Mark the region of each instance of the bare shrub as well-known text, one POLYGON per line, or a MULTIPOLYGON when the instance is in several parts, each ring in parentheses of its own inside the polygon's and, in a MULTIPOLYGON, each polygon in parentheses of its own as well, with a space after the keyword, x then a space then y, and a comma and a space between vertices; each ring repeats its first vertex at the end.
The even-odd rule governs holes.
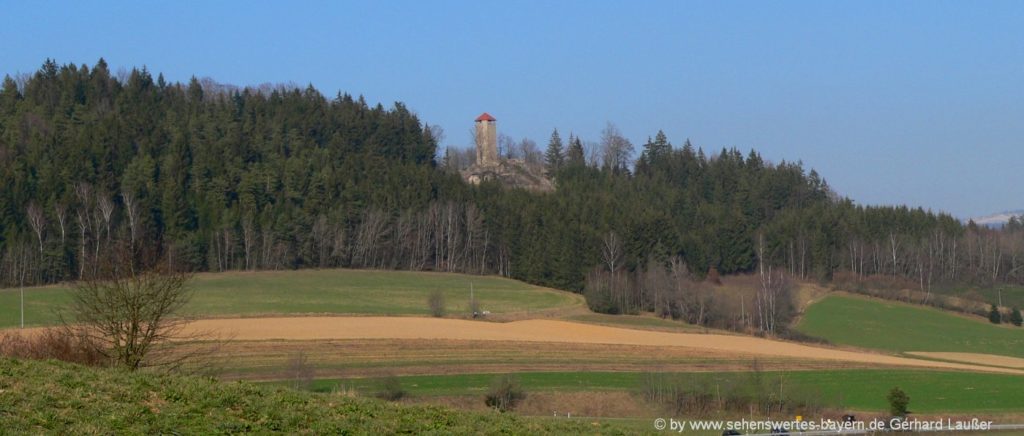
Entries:
POLYGON ((7 357, 44 360, 51 359, 92 366, 105 366, 110 362, 99 350, 97 344, 93 343, 90 337, 78 334, 73 330, 65 328, 49 328, 34 334, 23 334, 14 332, 0 335, 0 355, 7 357))
POLYGON ((292 388, 302 390, 309 390, 312 386, 313 381, 315 374, 315 369, 308 359, 304 352, 299 351, 288 360, 286 369, 292 388))
POLYGON ((383 379, 381 383, 381 388, 377 396, 382 399, 389 401, 398 401, 405 397, 407 393, 403 387, 399 378, 395 376, 390 376, 383 379))
POLYGON ((774 376, 763 373, 755 360, 750 373, 712 375, 701 377, 659 373, 646 374, 641 380, 640 395, 650 403, 660 405, 671 413, 701 416, 711 416, 725 412, 759 413, 763 415, 802 413, 815 414, 823 410, 821 394, 802 387, 790 387, 782 376, 774 376))
POLYGON ((439 290, 435 290, 430 293, 427 299, 429 309, 432 316, 437 317, 444 317, 446 313, 445 300, 443 292, 439 290))
POLYGON ((705 281, 714 285, 721 285, 722 283, 720 274, 716 268, 712 266, 709 269, 706 275, 705 281))
POLYGON ((493 380, 489 389, 485 396, 485 404, 500 411, 504 412, 513 410, 526 396, 525 392, 521 387, 517 378, 511 375, 507 374, 499 376, 493 380))

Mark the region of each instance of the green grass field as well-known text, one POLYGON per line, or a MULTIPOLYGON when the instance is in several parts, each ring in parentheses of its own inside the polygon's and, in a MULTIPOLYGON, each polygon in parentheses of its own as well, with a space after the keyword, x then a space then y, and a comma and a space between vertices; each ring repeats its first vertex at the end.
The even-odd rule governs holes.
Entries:
POLYGON ((834 343, 901 352, 918 351, 943 352, 969 352, 1024 357, 1024 329, 1005 326, 995 326, 980 318, 972 319, 932 308, 846 295, 830 295, 809 307, 797 328, 802 333, 826 339, 834 343))
MULTIPOLYGON (((819 370, 815 371, 763 372, 761 376, 767 385, 814 396, 827 405, 857 411, 884 412, 889 407, 884 397, 892 387, 901 387, 911 398, 911 410, 918 413, 965 412, 1019 412, 1024 401, 1023 376, 916 370, 819 370)), ((546 372, 516 374, 526 392, 551 391, 597 391, 618 390, 639 391, 647 374, 632 372, 546 372)), ((431 376, 400 376, 401 386, 414 396, 482 396, 495 374, 462 374, 431 376)), ((354 389, 365 394, 371 394, 380 389, 381 380, 374 378, 315 380, 312 390, 327 392, 341 386, 354 389)), ((751 373, 700 373, 676 373, 679 377, 705 380, 710 384, 743 383, 752 377, 751 373)))
MULTIPOLYGON (((196 294, 182 314, 201 317, 312 313, 336 314, 429 315, 426 299, 433 290, 444 292, 448 312, 453 315, 466 314, 468 306, 471 282, 475 297, 480 301, 482 309, 496 314, 578 306, 584 306, 582 296, 544 288, 505 278, 444 273, 331 269, 327 270, 210 273, 197 275, 191 284, 196 294)), ((58 286, 25 289, 26 325, 47 325, 57 322, 57 311, 69 302, 68 288, 58 286)), ((0 328, 17 326, 19 322, 19 289, 0 289, 0 328)))

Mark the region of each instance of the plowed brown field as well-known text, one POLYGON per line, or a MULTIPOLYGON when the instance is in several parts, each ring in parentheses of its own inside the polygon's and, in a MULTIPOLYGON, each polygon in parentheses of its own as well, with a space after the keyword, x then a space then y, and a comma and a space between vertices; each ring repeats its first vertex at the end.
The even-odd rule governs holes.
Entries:
POLYGON ((705 350, 722 353, 871 364, 890 366, 920 367, 1023 374, 1022 370, 989 367, 964 363, 943 362, 901 357, 890 355, 837 349, 737 335, 677 333, 637 330, 554 320, 529 320, 501 323, 451 319, 408 317, 279 317, 243 319, 210 319, 196 321, 188 325, 187 330, 212 333, 239 340, 413 339, 437 339, 632 345, 659 347, 684 347, 694 349, 695 354, 705 350))

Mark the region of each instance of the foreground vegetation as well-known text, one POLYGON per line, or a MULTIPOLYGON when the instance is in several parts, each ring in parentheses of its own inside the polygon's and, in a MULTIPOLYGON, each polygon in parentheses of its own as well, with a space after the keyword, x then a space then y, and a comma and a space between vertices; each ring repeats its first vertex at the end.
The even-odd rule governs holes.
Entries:
POLYGON ((900 352, 920 351, 939 352, 969 352, 1024 357, 1024 330, 1012 327, 993 325, 981 318, 976 319, 931 308, 849 295, 832 294, 811 305, 798 325, 798 330, 808 335, 823 338, 833 343, 900 352))
MULTIPOLYGON (((455 316, 467 315, 471 288, 482 309, 496 314, 582 306, 582 297, 499 277, 441 273, 329 269, 319 270, 212 273, 197 275, 191 283, 195 295, 181 313, 199 317, 318 313, 325 314, 429 315, 427 299, 432 291, 442 291, 448 314, 455 316)), ((57 312, 70 304, 68 289, 59 285, 26 289, 26 325, 52 325, 58 321, 57 312)), ((17 326, 19 322, 19 289, 3 289, 0 294, 0 328, 17 326)))
POLYGON ((477 434, 483 429, 490 433, 535 434, 621 433, 605 423, 538 420, 500 413, 460 412, 438 407, 397 405, 369 399, 351 398, 341 395, 317 395, 283 388, 263 387, 243 382, 224 383, 202 378, 90 368, 53 361, 24 361, 0 358, 0 433, 21 434, 35 433, 76 434, 199 434, 249 432, 262 433, 367 434, 477 434))
MULTIPOLYGON (((705 387, 711 392, 724 391, 726 386, 744 386, 757 377, 771 395, 781 390, 788 397, 797 397, 826 407, 854 411, 884 412, 889 406, 885 395, 897 385, 911 397, 911 410, 916 413, 998 413, 1019 412, 1020 404, 1024 404, 1024 393, 1019 389, 1024 377, 1011 375, 919 370, 881 370, 859 369, 851 370, 776 371, 720 373, 701 372, 657 374, 671 380, 681 381, 695 387, 705 387)), ((632 391, 642 394, 649 387, 651 373, 629 372, 530 372, 516 374, 525 392, 632 391)), ((397 377, 402 387, 409 395, 424 397, 459 396, 481 396, 486 392, 495 374, 461 374, 453 375, 409 376, 397 377)), ((377 378, 315 380, 310 386, 313 391, 330 392, 342 387, 368 393, 377 392, 385 379, 377 378)))

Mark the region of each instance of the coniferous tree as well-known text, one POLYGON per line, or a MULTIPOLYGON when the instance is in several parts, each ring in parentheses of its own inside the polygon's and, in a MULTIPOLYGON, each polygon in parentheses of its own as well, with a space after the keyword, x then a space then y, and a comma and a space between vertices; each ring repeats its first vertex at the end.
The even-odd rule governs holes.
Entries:
POLYGON ((574 137, 570 133, 569 144, 566 154, 566 161, 567 165, 576 166, 582 166, 586 164, 583 146, 580 138, 574 137))
POLYGON ((989 321, 994 324, 1000 324, 1002 321, 1002 316, 997 306, 993 304, 989 312, 988 317, 989 321))
POLYGON ((562 167, 564 159, 563 150, 563 144, 557 129, 552 132, 545 154, 545 162, 546 170, 549 175, 554 175, 562 167))

